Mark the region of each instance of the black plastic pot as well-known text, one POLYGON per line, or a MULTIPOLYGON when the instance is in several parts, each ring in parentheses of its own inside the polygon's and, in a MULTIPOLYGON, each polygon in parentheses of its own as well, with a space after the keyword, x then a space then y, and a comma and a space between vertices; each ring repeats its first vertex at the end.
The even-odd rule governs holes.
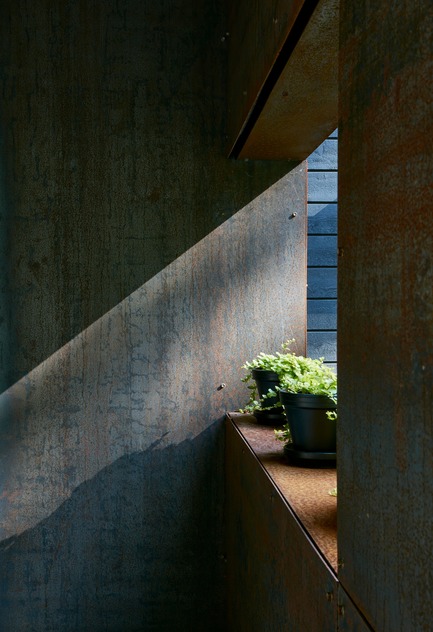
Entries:
POLYGON ((325 412, 336 409, 336 404, 329 398, 324 396, 308 394, 295 394, 282 390, 279 393, 280 400, 283 405, 292 436, 293 447, 298 451, 328 453, 336 453, 336 420, 329 420, 325 412))
MULTIPOLYGON (((266 408, 270 408, 269 410, 257 411, 254 413, 256 417, 260 422, 275 426, 283 424, 285 420, 282 407, 278 406, 279 400, 278 394, 274 397, 266 398, 263 404, 266 408)), ((259 397, 261 399, 268 393, 269 389, 275 390, 276 387, 279 386, 279 379, 277 373, 262 369, 253 369, 252 372, 253 379, 255 380, 259 397)))

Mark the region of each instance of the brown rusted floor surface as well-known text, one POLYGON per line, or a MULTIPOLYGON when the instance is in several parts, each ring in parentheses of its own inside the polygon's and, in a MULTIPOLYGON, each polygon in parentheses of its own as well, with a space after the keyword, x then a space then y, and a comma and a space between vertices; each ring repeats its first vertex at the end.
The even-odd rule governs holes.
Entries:
POLYGON ((254 416, 238 413, 229 413, 228 416, 238 429, 274 482, 277 487, 334 571, 337 572, 337 498, 328 493, 337 486, 335 467, 320 468, 295 465, 289 462, 283 454, 283 444, 275 439, 273 428, 258 424, 254 416))

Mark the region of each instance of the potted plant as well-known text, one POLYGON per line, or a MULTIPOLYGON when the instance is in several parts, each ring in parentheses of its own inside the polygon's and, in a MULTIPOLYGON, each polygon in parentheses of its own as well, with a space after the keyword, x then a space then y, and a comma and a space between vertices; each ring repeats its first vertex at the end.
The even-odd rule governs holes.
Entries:
POLYGON ((250 397, 248 403, 241 411, 251 413, 260 421, 268 425, 282 425, 285 420, 282 404, 278 396, 281 380, 292 372, 293 359, 288 347, 295 340, 291 340, 282 345, 283 351, 272 354, 259 353, 254 359, 245 363, 242 368, 247 372, 242 380, 250 390, 250 397))
POLYGON ((276 437, 286 443, 285 451, 299 457, 322 459, 335 459, 336 455, 337 377, 334 371, 323 363, 323 359, 314 359, 296 355, 290 352, 292 371, 281 376, 278 394, 286 415, 287 422, 276 437))

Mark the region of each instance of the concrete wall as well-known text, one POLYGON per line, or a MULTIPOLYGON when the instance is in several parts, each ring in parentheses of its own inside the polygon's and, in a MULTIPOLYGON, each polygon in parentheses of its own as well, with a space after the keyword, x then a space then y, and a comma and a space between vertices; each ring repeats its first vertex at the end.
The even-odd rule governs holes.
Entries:
POLYGON ((306 187, 304 165, 228 161, 224 157, 225 64, 224 17, 213 2, 115 0, 83 3, 38 1, 31 4, 11 1, 1 4, 2 131, 1 258, 8 266, 2 289, 2 383, 13 385, 0 396, 1 546, 0 629, 15 632, 179 630, 224 630, 223 504, 223 413, 244 403, 248 395, 241 381, 241 364, 264 348, 276 348, 285 338, 296 337, 299 351, 305 351, 306 187), (274 181, 273 188, 255 198, 274 181))

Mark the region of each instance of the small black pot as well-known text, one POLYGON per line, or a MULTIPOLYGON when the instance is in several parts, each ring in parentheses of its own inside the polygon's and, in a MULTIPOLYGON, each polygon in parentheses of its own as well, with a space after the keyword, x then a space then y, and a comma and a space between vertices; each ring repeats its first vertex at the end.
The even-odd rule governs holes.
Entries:
POLYGON ((279 394, 280 400, 283 405, 292 436, 293 446, 296 450, 308 452, 335 453, 336 449, 336 420, 329 420, 325 412, 336 409, 336 402, 325 396, 306 394, 296 394, 281 390, 279 394))
MULTIPOLYGON (((282 407, 278 406, 279 400, 278 394, 274 397, 267 398, 263 401, 266 408, 270 408, 269 410, 257 411, 254 413, 258 421, 274 426, 283 424, 285 420, 282 407)), ((252 369, 252 376, 256 383, 258 394, 260 399, 266 395, 270 389, 274 390, 280 384, 277 373, 262 369, 252 369)))

